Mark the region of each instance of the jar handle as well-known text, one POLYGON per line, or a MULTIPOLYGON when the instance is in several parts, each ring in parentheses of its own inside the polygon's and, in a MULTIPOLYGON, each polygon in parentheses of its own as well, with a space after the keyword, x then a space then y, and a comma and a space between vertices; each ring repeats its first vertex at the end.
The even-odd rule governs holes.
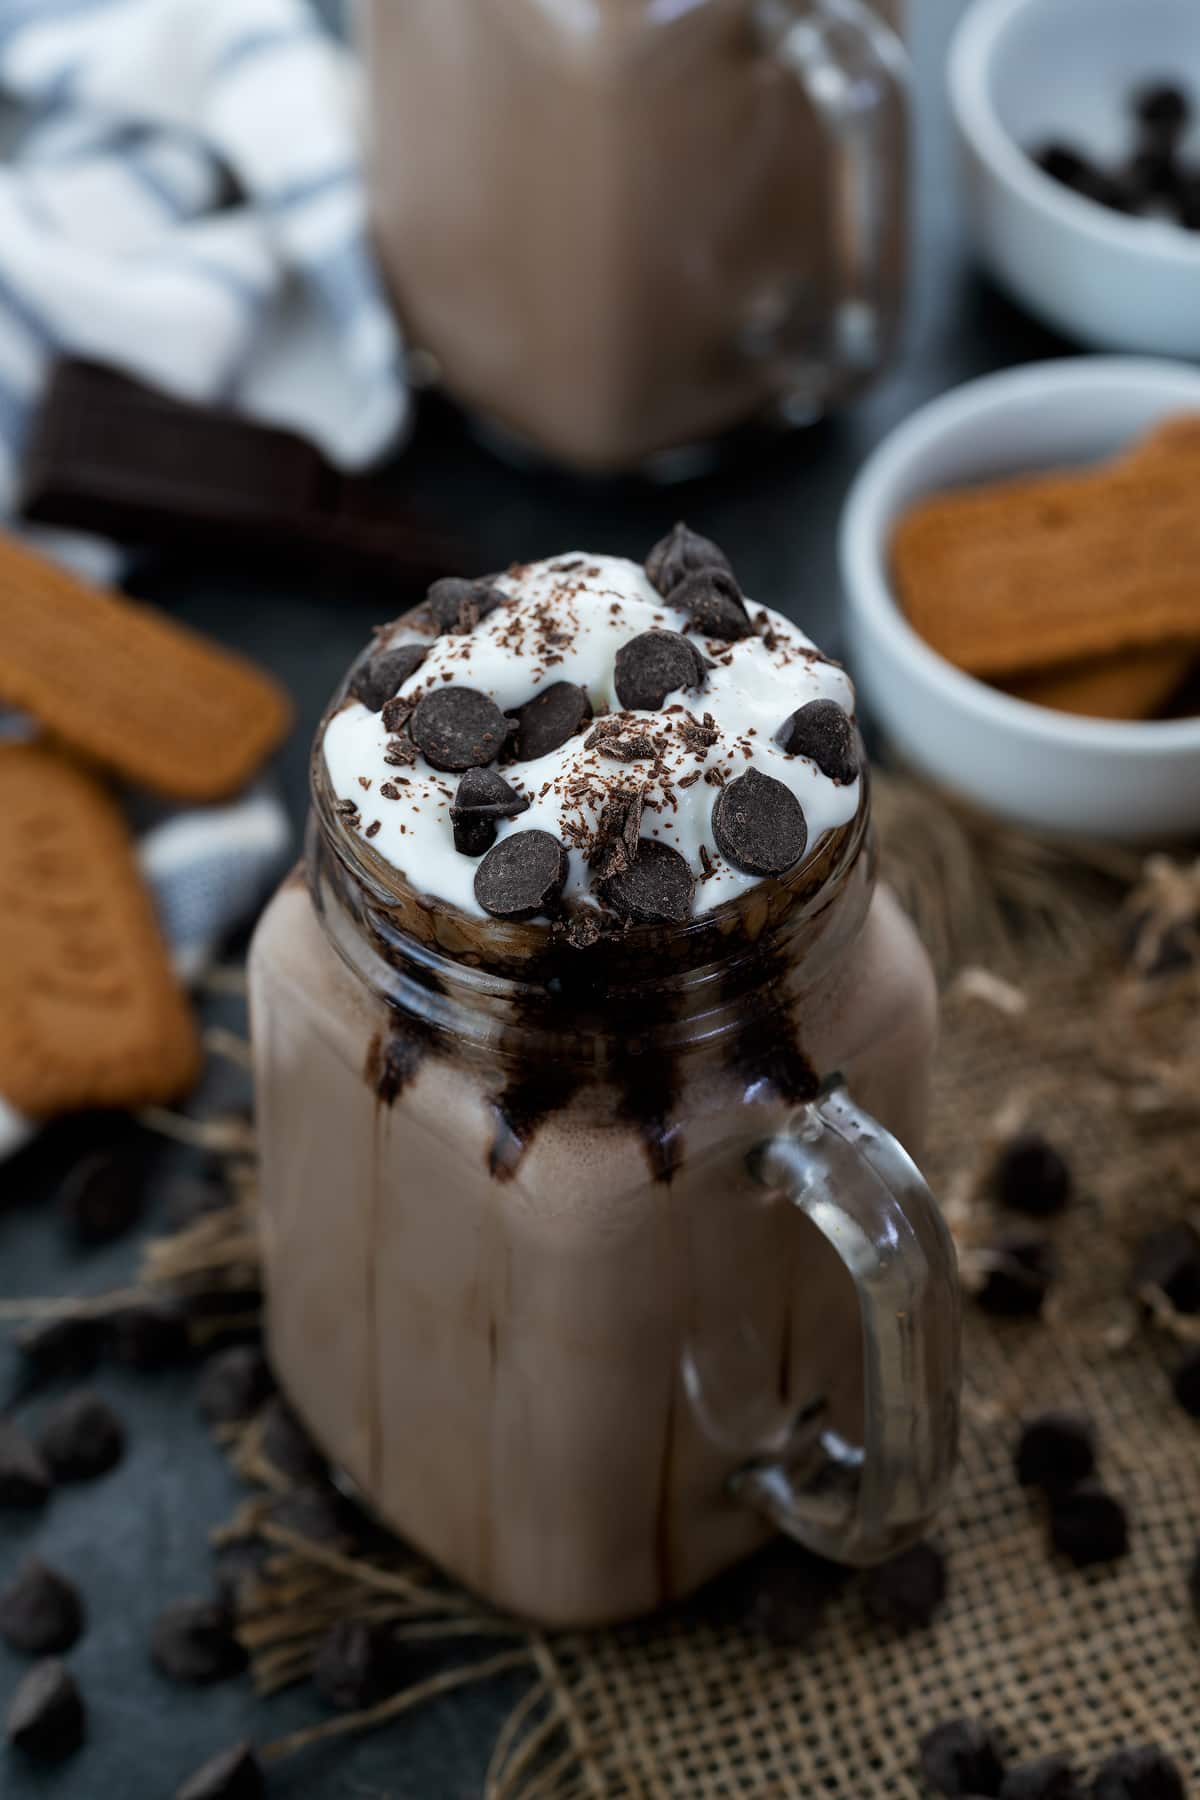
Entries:
POLYGON ((872 375, 886 358, 899 327, 902 312, 908 153, 909 61, 901 39, 864 0, 757 0, 754 16, 766 53, 798 82, 828 141, 828 205, 833 290, 828 358, 836 387, 846 391, 872 375))
POLYGON ((892 1555, 921 1536, 944 1501, 957 1456, 960 1382, 960 1298, 954 1245, 931 1192, 906 1151, 871 1116, 857 1107, 839 1082, 794 1115, 782 1132, 754 1148, 747 1163, 752 1180, 780 1194, 809 1218, 836 1251, 855 1283, 861 1314, 864 1375, 864 1443, 852 1446, 828 1427, 820 1403, 799 1415, 783 1449, 744 1464, 732 1477, 733 1492, 783 1531, 829 1559, 867 1565, 892 1555))

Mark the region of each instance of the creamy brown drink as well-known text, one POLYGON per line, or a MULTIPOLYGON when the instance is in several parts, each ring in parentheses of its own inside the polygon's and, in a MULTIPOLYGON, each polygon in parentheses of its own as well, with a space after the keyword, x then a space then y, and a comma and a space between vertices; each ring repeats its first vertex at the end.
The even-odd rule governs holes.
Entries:
POLYGON ((832 7, 823 0, 701 0, 665 7, 643 0, 369 0, 363 11, 375 231, 403 322, 414 344, 432 353, 450 391, 477 412, 548 454, 587 469, 621 469, 772 412, 811 419, 885 366, 895 337, 904 287, 906 89, 895 4, 832 7))
POLYGON ((621 1618, 679 1596, 764 1539, 771 1519, 852 1560, 880 1556, 923 1529, 953 1461, 957 1339, 952 1254, 915 1171, 885 1165, 886 1130, 919 1148, 936 1008, 927 961, 891 898, 875 891, 865 783, 848 679, 781 616, 747 603, 717 548, 678 528, 646 562, 572 554, 484 581, 436 583, 426 607, 389 628, 353 672, 317 738, 306 878, 286 883, 259 925, 251 963, 272 1357, 287 1392, 320 1443, 389 1524, 500 1606, 556 1624, 621 1618), (837 1071, 853 1099, 820 1093, 837 1071))

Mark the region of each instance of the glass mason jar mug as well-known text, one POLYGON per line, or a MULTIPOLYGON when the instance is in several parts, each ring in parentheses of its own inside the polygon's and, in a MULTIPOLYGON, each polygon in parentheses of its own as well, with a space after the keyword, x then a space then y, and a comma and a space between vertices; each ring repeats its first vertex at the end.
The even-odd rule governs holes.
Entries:
POLYGON ((413 343, 431 354, 448 390, 477 414, 543 453, 588 470, 621 470, 703 442, 756 417, 809 420, 858 389, 886 364, 895 345, 905 283, 907 63, 898 32, 898 0, 364 0, 362 40, 368 80, 370 181, 375 232, 400 315, 413 343))
POLYGON ((550 1624, 586 1624, 637 1615, 687 1592, 782 1528, 831 1558, 877 1561, 921 1534, 941 1502, 955 1458, 959 1370, 958 1301, 953 1248, 931 1195, 897 1138, 919 1147, 935 1022, 933 982, 923 951, 888 891, 875 889, 867 802, 798 869, 682 926, 635 926, 613 942, 573 950, 543 926, 473 918, 416 894, 338 815, 317 749, 306 869, 287 881, 262 918, 251 957, 270 1350, 283 1387, 319 1443, 387 1523, 494 1604, 550 1624))

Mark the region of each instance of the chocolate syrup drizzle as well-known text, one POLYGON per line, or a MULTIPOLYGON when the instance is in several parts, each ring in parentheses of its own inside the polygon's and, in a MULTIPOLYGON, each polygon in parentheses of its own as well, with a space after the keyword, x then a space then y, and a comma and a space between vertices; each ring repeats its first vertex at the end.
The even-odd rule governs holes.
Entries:
MULTIPOLYGON (((681 1096, 683 1052, 672 1055, 655 1046, 637 1050, 622 1042, 604 1074, 616 1090, 616 1115, 638 1130, 653 1181, 668 1184, 684 1161, 684 1129, 675 1117, 681 1096)), ((820 1086, 818 1074, 800 1046, 797 1023, 787 1005, 776 1000, 755 1010, 729 1041, 726 1063, 740 1076, 746 1101, 773 1099, 794 1105, 814 1097, 820 1086)), ((527 1063, 492 1100, 495 1124, 487 1155, 488 1174, 499 1182, 512 1181, 540 1128, 569 1105, 589 1077, 586 1069, 569 1063, 527 1063)), ((431 1027, 416 1016, 393 1009, 390 1027, 372 1039, 364 1074, 382 1104, 390 1108, 410 1085, 427 1058, 451 1053, 431 1027)), ((764 950, 761 975, 763 994, 781 991, 787 958, 764 950)))
POLYGON ((557 1065, 531 1070, 510 1080, 493 1104, 495 1129, 488 1155, 488 1170, 493 1179, 503 1183, 513 1179, 539 1128, 557 1112, 565 1109, 583 1083, 583 1070, 557 1065))

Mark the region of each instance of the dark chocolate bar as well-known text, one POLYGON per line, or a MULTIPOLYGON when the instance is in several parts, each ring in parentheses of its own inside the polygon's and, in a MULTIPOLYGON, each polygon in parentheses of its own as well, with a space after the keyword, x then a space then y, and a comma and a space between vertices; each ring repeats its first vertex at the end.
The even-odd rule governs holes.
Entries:
POLYGON ((65 358, 54 369, 31 433, 23 464, 17 510, 27 522, 72 528, 155 549, 187 547, 225 555, 232 550, 358 569, 418 587, 463 564, 464 551, 412 516, 390 483, 371 477, 348 477, 331 466, 307 441, 291 432, 247 421, 229 411, 174 400, 103 365, 65 358))

